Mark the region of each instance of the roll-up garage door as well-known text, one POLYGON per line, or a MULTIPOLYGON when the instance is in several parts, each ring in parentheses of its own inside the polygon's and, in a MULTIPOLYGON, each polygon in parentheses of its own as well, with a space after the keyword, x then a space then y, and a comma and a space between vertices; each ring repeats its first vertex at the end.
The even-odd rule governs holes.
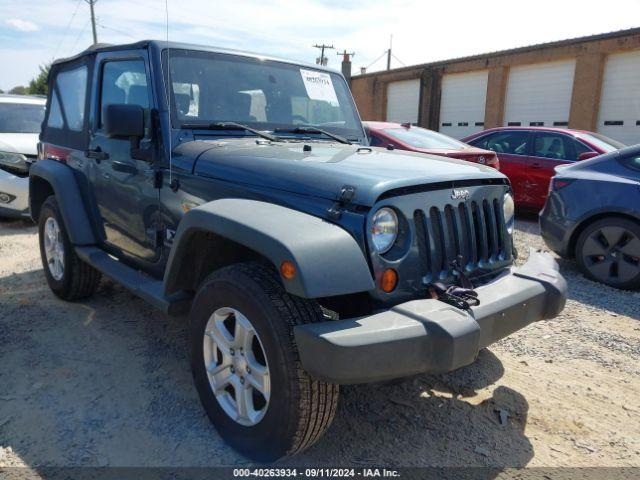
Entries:
POLYGON ((474 72, 444 75, 442 81, 441 105, 440 110, 440 132, 455 138, 461 138, 484 129, 484 122, 486 98, 488 75, 488 70, 474 72))
POLYGON ((635 52, 611 55, 606 59, 597 127, 598 132, 628 145, 640 144, 640 52, 635 52))
POLYGON ((504 124, 508 126, 527 126, 568 127, 575 67, 575 59, 568 60, 514 67, 510 69, 506 98, 504 124))
POLYGON ((420 82, 417 78, 416 80, 411 80, 392 82, 387 86, 387 105, 386 120, 390 122, 397 122, 401 123, 408 122, 413 124, 417 124, 420 98, 420 82))

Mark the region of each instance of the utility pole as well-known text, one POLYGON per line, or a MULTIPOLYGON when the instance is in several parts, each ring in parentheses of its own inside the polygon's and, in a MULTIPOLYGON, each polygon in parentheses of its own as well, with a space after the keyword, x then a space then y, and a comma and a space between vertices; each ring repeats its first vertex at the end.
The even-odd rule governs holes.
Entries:
POLYGON ((390 39, 390 41, 389 48, 387 52, 387 70, 389 70, 391 69, 391 65, 392 47, 392 40, 393 36, 391 34, 390 39))
POLYGON ((90 10, 92 27, 93 39, 93 43, 96 44, 98 43, 97 39, 96 22, 95 20, 94 5, 97 1, 98 0, 85 0, 89 5, 90 6, 90 10))
POLYGON ((316 63, 325 66, 327 65, 327 60, 328 60, 325 56, 324 51, 325 53, 325 49, 334 49, 334 45, 327 45, 323 44, 319 45, 317 44, 312 47, 321 49, 321 56, 316 61, 316 63))

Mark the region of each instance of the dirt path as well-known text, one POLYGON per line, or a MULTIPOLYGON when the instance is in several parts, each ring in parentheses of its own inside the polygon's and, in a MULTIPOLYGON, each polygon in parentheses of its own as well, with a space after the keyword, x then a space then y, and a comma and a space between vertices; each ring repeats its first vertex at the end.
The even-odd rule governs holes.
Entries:
MULTIPOLYGON (((287 462, 292 465, 474 466, 640 466, 640 293, 620 292, 585 280, 569 262, 560 264, 570 284, 570 300, 561 318, 533 325, 481 353, 477 363, 449 375, 416 377, 395 385, 368 385, 343 388, 338 415, 326 436, 308 452, 287 462)), ((0 466, 26 465, 141 466, 209 466, 246 464, 246 460, 226 446, 206 419, 193 388, 186 355, 185 320, 164 316, 117 286, 105 281, 99 293, 90 300, 72 304, 60 301, 49 292, 42 275, 35 227, 24 222, 0 222, 0 466)), ((543 248, 535 222, 520 219, 515 239, 523 257, 528 246, 543 248)))

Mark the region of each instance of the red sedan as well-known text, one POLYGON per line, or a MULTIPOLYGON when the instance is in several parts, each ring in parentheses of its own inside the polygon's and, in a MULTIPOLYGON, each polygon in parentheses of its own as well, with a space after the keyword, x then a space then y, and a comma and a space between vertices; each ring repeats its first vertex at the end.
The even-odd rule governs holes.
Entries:
POLYGON ((484 149, 475 148, 452 138, 437 132, 419 127, 413 126, 407 123, 402 124, 386 122, 363 122, 372 146, 394 148, 455 158, 487 165, 499 169, 499 162, 495 153, 484 149))
POLYGON ((480 132, 466 137, 462 140, 476 147, 494 151, 498 155, 502 172, 509 178, 513 189, 516 206, 529 210, 540 210, 544 205, 548 193, 549 183, 556 166, 586 159, 625 147, 621 143, 597 133, 561 128, 531 127, 499 127, 480 132))

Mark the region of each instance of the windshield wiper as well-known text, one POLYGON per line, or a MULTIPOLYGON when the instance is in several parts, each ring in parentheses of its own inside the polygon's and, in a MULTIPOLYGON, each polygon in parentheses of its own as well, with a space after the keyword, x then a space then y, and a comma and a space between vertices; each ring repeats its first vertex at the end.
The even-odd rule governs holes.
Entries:
POLYGON ((274 132, 291 133, 313 133, 322 134, 344 144, 352 144, 348 139, 338 135, 332 133, 314 126, 304 126, 298 126, 294 128, 278 128, 274 129, 274 132))
POLYGON ((262 132, 246 125, 235 122, 215 122, 213 123, 204 124, 194 123, 185 123, 181 125, 181 128, 190 129, 224 130, 240 130, 249 132, 274 142, 281 141, 278 137, 265 132, 262 132))

